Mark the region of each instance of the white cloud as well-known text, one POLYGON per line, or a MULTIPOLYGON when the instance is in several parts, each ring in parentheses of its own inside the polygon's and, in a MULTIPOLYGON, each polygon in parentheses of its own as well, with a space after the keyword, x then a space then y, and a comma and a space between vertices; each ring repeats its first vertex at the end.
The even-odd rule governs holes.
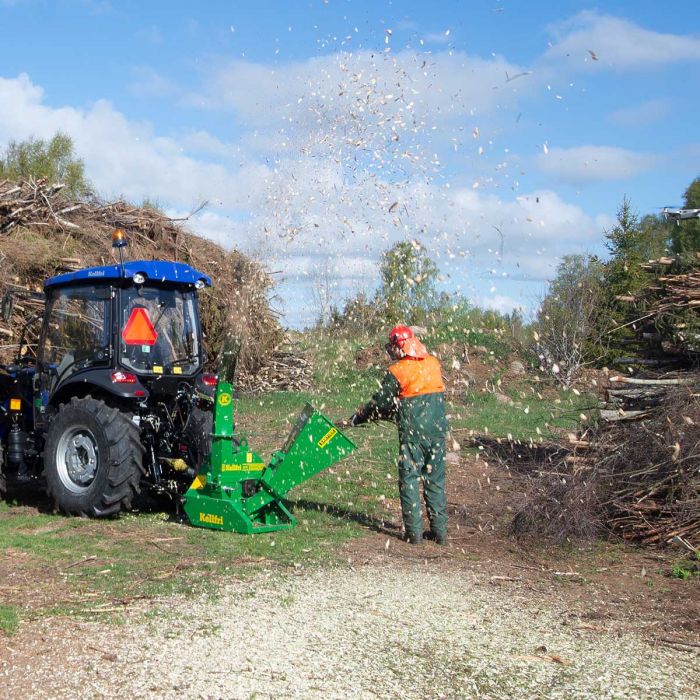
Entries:
POLYGON ((240 145, 228 143, 217 138, 208 132, 200 129, 188 132, 179 137, 178 142, 188 151, 186 152, 215 157, 219 161, 228 159, 230 163, 231 160, 236 159, 240 161, 249 159, 244 154, 240 145))
POLYGON ((88 175, 100 193, 107 197, 122 195, 136 202, 146 197, 177 206, 190 207, 204 200, 224 203, 231 208, 248 206, 263 188, 270 171, 261 163, 249 162, 233 173, 222 165, 192 158, 185 153, 179 143, 171 138, 156 135, 149 124, 130 121, 107 101, 99 100, 89 108, 51 107, 45 103, 43 90, 31 82, 26 74, 14 79, 0 78, 0 143, 33 137, 49 139, 59 130, 72 136, 77 152, 84 161, 88 175))
POLYGON ((566 61, 580 66, 587 65, 589 69, 598 68, 612 68, 616 70, 643 71, 650 68, 700 60, 700 37, 687 35, 653 32, 625 19, 601 14, 596 11, 584 11, 564 22, 549 27, 557 41, 546 53, 544 58, 552 62, 566 61), (596 61, 590 52, 595 53, 596 61))
POLYGON ((513 100, 513 95, 528 88, 524 80, 518 85, 506 84, 506 74, 511 76, 526 70, 498 55, 487 60, 460 52, 432 54, 409 51, 386 53, 361 51, 356 53, 343 52, 275 67, 241 60, 225 62, 213 67, 207 75, 203 93, 186 97, 189 106, 229 107, 252 125, 270 127, 289 133, 299 129, 319 129, 342 118, 348 127, 365 112, 380 114, 401 132, 421 131, 457 117, 491 111, 513 100))
POLYGON ((555 176, 568 183, 577 184, 588 182, 619 180, 627 179, 654 168, 659 158, 649 154, 638 153, 617 147, 587 145, 571 148, 550 148, 548 154, 539 154, 536 163, 538 168, 542 171, 555 176))
MULTIPOLYGON (((184 103, 233 112, 244 127, 235 146, 199 128, 175 137, 160 134, 148 123, 131 121, 105 100, 83 109, 48 106, 42 91, 26 76, 0 81, 0 140, 51 136, 59 129, 71 135, 99 191, 107 196, 120 193, 138 202, 145 195, 180 213, 207 198, 212 205, 192 220, 190 227, 227 246, 237 246, 265 258, 271 268, 284 270, 283 296, 290 299, 289 312, 298 316, 312 303, 313 288, 327 271, 333 272, 337 295, 373 288, 380 253, 399 240, 419 240, 453 283, 482 295, 494 279, 548 279, 562 254, 590 246, 602 233, 600 222, 550 190, 519 192, 500 167, 477 156, 477 144, 486 146, 507 119, 510 123, 520 100, 534 96, 546 77, 498 56, 485 59, 461 53, 340 53, 276 67, 234 60, 214 66, 198 94, 187 93, 150 69, 139 69, 136 86, 143 94, 169 96, 184 103), (450 152, 459 166, 459 180, 447 187, 443 162, 450 152)), ((631 154, 581 148, 560 152, 553 148, 542 168, 559 178, 604 177, 644 165, 631 154), (579 169, 558 162, 574 155, 579 169)), ((519 170, 517 153, 512 155, 512 171, 519 170)))
POLYGON ((503 313, 509 313, 516 309, 518 310, 522 310, 528 305, 521 300, 518 300, 510 296, 501 294, 495 294, 492 296, 485 296, 478 299, 476 304, 484 308, 494 310, 503 313))

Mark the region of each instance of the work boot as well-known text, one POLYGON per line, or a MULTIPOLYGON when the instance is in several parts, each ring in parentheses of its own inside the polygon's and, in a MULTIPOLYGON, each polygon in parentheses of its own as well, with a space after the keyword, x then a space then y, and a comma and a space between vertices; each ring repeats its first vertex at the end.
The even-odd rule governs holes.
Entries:
POLYGON ((410 533, 406 532, 404 536, 404 540, 410 544, 415 545, 420 545, 423 539, 421 533, 410 533))
POLYGON ((427 540, 433 541, 437 544, 443 546, 447 545, 448 541, 447 534, 445 533, 436 533, 432 530, 428 530, 423 533, 423 538, 427 540))

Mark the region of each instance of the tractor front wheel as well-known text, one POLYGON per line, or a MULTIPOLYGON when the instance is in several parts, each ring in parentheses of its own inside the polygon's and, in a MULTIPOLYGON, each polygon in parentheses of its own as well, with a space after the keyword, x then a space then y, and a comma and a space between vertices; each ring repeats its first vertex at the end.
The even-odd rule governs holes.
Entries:
POLYGON ((80 399, 74 398, 67 404, 62 404, 56 417, 50 424, 44 449, 44 472, 48 492, 58 509, 69 515, 104 517, 130 508, 133 496, 139 491, 139 484, 143 471, 143 450, 138 429, 128 415, 88 396, 80 399))

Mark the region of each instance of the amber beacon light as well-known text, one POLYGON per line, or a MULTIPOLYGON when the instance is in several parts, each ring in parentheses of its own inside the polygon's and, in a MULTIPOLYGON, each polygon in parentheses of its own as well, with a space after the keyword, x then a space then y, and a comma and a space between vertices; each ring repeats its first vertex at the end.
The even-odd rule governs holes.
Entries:
POLYGON ((112 248, 122 248, 126 247, 128 243, 125 232, 120 228, 114 230, 112 234, 112 248))

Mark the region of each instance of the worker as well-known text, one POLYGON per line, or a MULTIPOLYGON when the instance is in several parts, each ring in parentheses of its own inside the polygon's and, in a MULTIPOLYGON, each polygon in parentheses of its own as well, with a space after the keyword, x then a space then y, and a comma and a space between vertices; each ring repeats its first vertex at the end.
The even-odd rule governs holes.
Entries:
POLYGON ((400 498, 406 540, 412 544, 420 544, 424 536, 442 545, 447 545, 447 521, 445 487, 445 439, 448 428, 445 406, 444 389, 439 360, 428 353, 425 347, 408 326, 398 325, 391 330, 386 350, 394 363, 390 365, 378 390, 367 404, 358 409, 350 420, 341 422, 340 427, 358 426, 369 421, 395 416, 398 428, 400 446, 398 465, 400 498), (431 530, 424 533, 420 500, 420 486, 421 482, 431 530))

